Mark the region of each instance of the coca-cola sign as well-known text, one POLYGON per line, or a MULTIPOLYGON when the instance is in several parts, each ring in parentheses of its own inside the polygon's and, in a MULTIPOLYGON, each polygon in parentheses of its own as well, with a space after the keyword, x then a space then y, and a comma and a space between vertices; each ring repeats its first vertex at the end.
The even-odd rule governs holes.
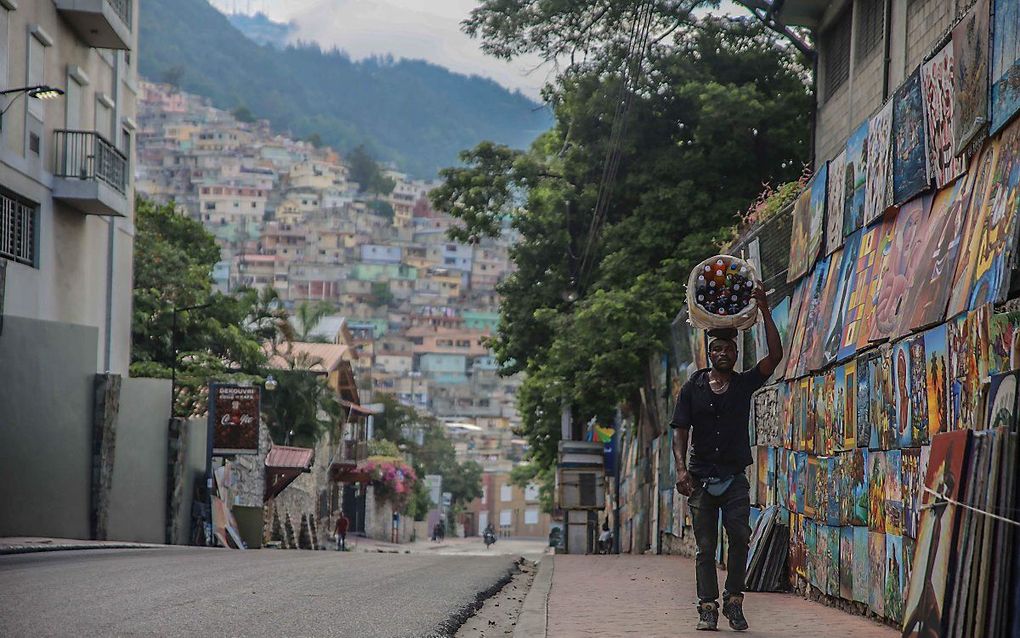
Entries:
POLYGON ((258 454, 260 406, 260 388, 256 386, 246 386, 222 384, 215 384, 210 388, 211 422, 214 428, 213 455, 242 454, 258 454))

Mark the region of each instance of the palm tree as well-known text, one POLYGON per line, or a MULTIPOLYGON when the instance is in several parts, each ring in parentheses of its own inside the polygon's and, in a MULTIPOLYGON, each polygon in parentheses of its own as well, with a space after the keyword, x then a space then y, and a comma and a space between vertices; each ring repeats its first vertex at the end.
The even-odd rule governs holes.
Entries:
POLYGON ((296 307, 292 320, 291 327, 294 333, 294 340, 304 342, 329 342, 329 340, 319 335, 312 336, 311 334, 323 318, 334 311, 334 307, 326 302, 309 302, 305 301, 296 307), (293 322, 293 318, 297 320, 296 326, 293 322))

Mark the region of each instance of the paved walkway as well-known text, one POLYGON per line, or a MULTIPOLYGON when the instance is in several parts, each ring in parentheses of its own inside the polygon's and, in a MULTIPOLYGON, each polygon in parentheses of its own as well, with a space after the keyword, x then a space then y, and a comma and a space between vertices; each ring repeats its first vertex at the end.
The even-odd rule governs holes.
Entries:
MULTIPOLYGON (((693 630, 697 620, 694 563, 691 559, 669 556, 582 556, 556 555, 548 604, 548 636, 557 638, 602 636, 606 637, 629 636, 681 638, 704 638, 706 633, 693 630)), ((745 613, 751 629, 742 634, 763 638, 788 638, 792 636, 823 636, 827 638, 890 638, 900 635, 895 630, 867 619, 815 603, 791 594, 749 593, 745 599, 745 613)), ((720 617, 720 632, 731 632, 725 619, 720 617)), ((725 579, 721 572, 720 583, 725 579)))

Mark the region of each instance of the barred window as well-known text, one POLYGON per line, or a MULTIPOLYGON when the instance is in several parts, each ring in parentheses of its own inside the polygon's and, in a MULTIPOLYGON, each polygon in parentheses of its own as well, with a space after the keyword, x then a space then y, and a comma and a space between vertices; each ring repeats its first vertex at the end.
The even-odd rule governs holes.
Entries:
POLYGON ((824 99, 828 100, 849 78, 850 64, 850 50, 852 26, 851 17, 851 11, 847 10, 828 30, 821 35, 820 41, 823 58, 825 75, 824 84, 824 99))
POLYGON ((37 210, 35 205, 0 190, 0 257, 35 267, 36 227, 36 216, 37 210))
POLYGON ((884 3, 880 0, 859 0, 858 4, 859 16, 857 39, 857 60, 861 61, 867 58, 883 40, 884 16, 884 3))

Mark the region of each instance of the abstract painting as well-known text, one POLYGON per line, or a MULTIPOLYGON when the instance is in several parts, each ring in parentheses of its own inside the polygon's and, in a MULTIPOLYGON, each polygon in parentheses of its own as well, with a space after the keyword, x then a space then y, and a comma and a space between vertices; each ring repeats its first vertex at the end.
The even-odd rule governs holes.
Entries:
POLYGON ((989 340, 989 374, 995 374, 1017 369, 1020 365, 1020 322, 1020 312, 1016 312, 996 313, 990 317, 989 340))
POLYGON ((839 590, 838 595, 842 598, 848 600, 853 600, 853 569, 854 527, 845 526, 840 528, 839 561, 839 590))
POLYGON ((945 317, 952 317, 969 309, 977 265, 979 246, 983 234, 982 230, 988 222, 987 215, 990 208, 985 205, 986 199, 991 189, 995 169, 999 159, 1000 137, 987 141, 979 154, 972 159, 965 182, 965 192, 961 195, 969 198, 968 216, 965 232, 961 236, 961 245, 954 276, 954 282, 945 317))
POLYGON ((874 245, 875 256, 866 291, 866 297, 863 303, 863 324, 858 334, 857 348, 862 349, 871 346, 873 335, 882 341, 889 338, 876 328, 879 296, 882 292, 882 280, 887 268, 887 263, 897 254, 894 248, 896 234, 898 214, 896 209, 892 209, 872 228, 875 232, 874 245))
POLYGON ((827 169, 826 237, 826 254, 831 254, 842 244, 844 235, 843 228, 846 185, 846 150, 844 149, 833 159, 829 161, 827 169))
POLYGON ((966 187, 968 178, 964 177, 938 192, 933 199, 926 226, 927 234, 924 244, 916 251, 914 258, 917 262, 907 297, 906 307, 909 316, 900 324, 900 332, 923 329, 942 322, 945 317, 963 237, 967 227, 967 207, 969 191, 966 187))
POLYGON ((884 533, 886 529, 886 514, 885 510, 886 492, 885 485, 887 472, 885 460, 886 452, 878 451, 872 451, 867 455, 868 473, 868 527, 870 531, 884 533))
POLYGON ((857 448, 848 454, 846 473, 849 479, 849 487, 851 506, 848 522, 853 525, 867 526, 868 522, 869 499, 868 486, 868 477, 867 473, 869 452, 865 449, 857 448))
POLYGON ((1000 136, 998 159, 994 166, 988 192, 983 199, 985 203, 984 222, 976 239, 974 254, 974 271, 969 308, 974 309, 987 303, 1003 301, 1009 285, 1009 264, 1015 249, 1014 242, 1020 198, 1020 120, 1006 128, 1000 136))
POLYGON ((934 56, 921 66, 921 80, 926 131, 926 145, 929 168, 937 188, 942 188, 961 175, 966 167, 965 161, 955 155, 953 141, 952 127, 954 96, 953 84, 954 80, 953 47, 948 43, 934 56))
POLYGON ((928 440, 940 432, 949 432, 949 410, 950 406, 949 387, 949 372, 948 368, 949 354, 947 343, 947 336, 948 328, 946 324, 941 324, 924 333, 924 357, 927 376, 928 398, 928 440))
POLYGON ((899 206, 928 187, 928 171, 926 157, 925 128, 920 72, 917 68, 896 91, 893 98, 893 202, 899 206))
POLYGON ((779 389, 777 385, 770 385, 762 388, 753 395, 752 404, 755 426, 755 441, 758 446, 779 446, 781 442, 780 436, 781 418, 779 400, 779 389))
POLYGON ((868 603, 870 585, 869 581, 870 563, 868 556, 868 541, 869 533, 867 527, 853 527, 853 545, 852 556, 857 558, 852 562, 852 585, 853 589, 852 600, 864 603, 868 603))
POLYGON ((869 124, 866 120, 849 137, 845 151, 844 172, 844 184, 843 235, 847 236, 864 225, 864 220, 867 168, 868 131, 869 124))
POLYGON ((927 384, 925 344, 923 335, 915 335, 907 340, 910 352, 910 360, 909 391, 911 422, 910 431, 910 441, 914 446, 927 444, 930 440, 928 430, 927 384))
POLYGON ((998 132, 1020 109, 1020 5, 1014 0, 994 0, 994 20, 991 59, 991 133, 998 132))
POLYGON ((983 425, 988 428, 1005 427, 1012 431, 1015 427, 1017 419, 1017 372, 1012 372, 992 375, 989 385, 988 406, 986 420, 983 425))
POLYGON ((880 616, 884 615, 884 607, 886 580, 886 536, 884 532, 870 531, 868 548, 870 589, 868 599, 869 606, 872 611, 880 616))
POLYGON ((886 533, 886 581, 884 591, 884 616, 898 622, 902 622, 903 612, 903 592, 905 583, 904 574, 903 549, 903 538, 897 534, 886 533))
POLYGON ((884 489, 886 498, 885 503, 885 531, 892 534, 903 535, 903 504, 901 450, 890 450, 885 453, 885 467, 886 473, 884 489))
POLYGON ((903 535, 915 539, 917 535, 920 512, 920 494, 923 477, 920 473, 921 448, 908 448, 900 451, 902 496, 903 506, 903 535))
MULTIPOLYGON (((944 506, 927 508, 922 511, 917 538, 912 572, 904 607, 903 636, 942 635, 946 591, 957 509, 955 505, 948 504, 944 506)), ((963 478, 962 474, 970 435, 968 431, 936 434, 932 442, 924 484, 929 489, 953 499, 959 499, 963 478)), ((926 505, 934 501, 932 494, 925 491, 920 500, 926 505)))
POLYGON ((966 147, 984 128, 987 123, 988 65, 989 5, 988 0, 978 0, 952 31, 952 42, 954 58, 954 110, 953 114, 954 150, 958 156, 966 147))
POLYGON ((843 399, 843 428, 844 438, 842 442, 842 450, 850 450, 856 447, 857 406, 857 396, 858 392, 856 360, 850 360, 843 367, 843 381, 842 385, 843 399))
POLYGON ((911 309, 908 305, 908 296, 915 283, 915 277, 919 264, 923 261, 920 257, 920 251, 925 243, 932 197, 926 196, 916 198, 901 207, 896 214, 892 239, 885 254, 870 336, 871 342, 897 338, 909 332, 909 316, 911 309))
MULTIPOLYGON (((825 326, 820 359, 815 361, 820 367, 836 361, 841 347, 844 334, 843 328, 852 299, 856 279, 856 271, 861 238, 861 232, 855 232, 848 237, 842 250, 838 268, 828 284, 831 294, 823 301, 830 310, 825 326)), ((833 265, 839 252, 832 255, 833 265)))
POLYGON ((869 225, 884 214, 892 204, 892 120, 893 102, 889 101, 869 122, 867 149, 867 174, 865 198, 864 225, 869 225))
POLYGON ((826 182, 826 171, 824 166, 810 181, 795 203, 793 213, 789 266, 787 281, 792 283, 810 271, 821 249, 824 230, 823 226, 826 182))
MULTIPOLYGON (((880 232, 878 227, 854 232, 860 238, 852 241, 858 244, 857 255, 852 274, 852 282, 848 287, 847 303, 842 318, 842 334, 836 359, 845 360, 855 355, 862 332, 867 324, 867 316, 872 306, 872 283, 875 266, 878 262, 877 243, 880 232)), ((863 335, 865 339, 869 335, 863 335)))

